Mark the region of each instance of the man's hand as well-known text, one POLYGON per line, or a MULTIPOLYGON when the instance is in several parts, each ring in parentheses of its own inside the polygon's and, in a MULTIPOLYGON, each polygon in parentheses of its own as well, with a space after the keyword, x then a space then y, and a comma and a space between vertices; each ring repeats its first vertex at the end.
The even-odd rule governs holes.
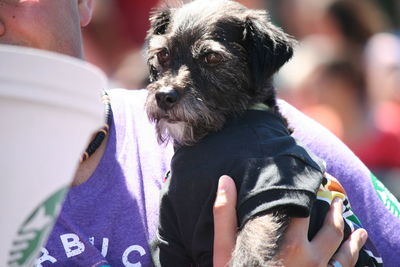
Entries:
MULTIPOLYGON (((335 253, 343 237, 342 200, 336 199, 332 204, 323 226, 319 231, 312 241, 308 241, 307 235, 309 224, 309 218, 293 218, 288 227, 280 253, 280 259, 283 266, 289 267, 294 266, 298 267, 307 266, 330 266, 329 261, 333 259, 339 262, 343 267, 354 266, 358 258, 358 253, 364 244, 367 238, 367 233, 364 229, 360 229, 352 233, 336 254, 335 253)), ((214 267, 222 267, 228 264, 235 244, 237 227, 236 214, 236 200, 237 196, 235 184, 231 178, 227 176, 222 176, 219 182, 217 195, 214 206, 214 263, 214 267)))
POLYGON ((348 239, 336 254, 335 253, 343 238, 344 223, 342 216, 342 199, 336 198, 333 202, 322 227, 312 241, 308 241, 307 235, 309 224, 309 218, 293 218, 290 223, 284 238, 284 242, 280 254, 280 258, 284 266, 327 266, 330 260, 336 260, 345 267, 349 266, 354 266, 357 261, 359 252, 367 238, 367 233, 364 229, 360 229, 352 233, 348 239))

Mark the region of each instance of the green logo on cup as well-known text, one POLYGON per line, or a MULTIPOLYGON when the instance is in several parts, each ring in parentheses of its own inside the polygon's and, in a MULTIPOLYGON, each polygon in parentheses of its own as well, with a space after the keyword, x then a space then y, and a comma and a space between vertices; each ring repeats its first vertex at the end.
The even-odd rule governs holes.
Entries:
POLYGON ((45 200, 42 204, 37 207, 21 226, 14 240, 11 250, 10 249, 8 264, 11 266, 28 266, 33 265, 38 253, 46 239, 60 211, 61 205, 68 188, 63 188, 58 191, 45 200))
POLYGON ((376 192, 377 192, 378 196, 383 203, 390 212, 397 217, 400 218, 400 204, 394 195, 385 187, 381 181, 379 181, 371 172, 371 178, 376 192))

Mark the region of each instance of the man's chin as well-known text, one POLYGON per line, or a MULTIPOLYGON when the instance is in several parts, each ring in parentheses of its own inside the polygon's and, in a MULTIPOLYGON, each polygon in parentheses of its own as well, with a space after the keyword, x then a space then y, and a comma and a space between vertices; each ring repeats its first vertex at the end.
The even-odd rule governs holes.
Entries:
POLYGON ((15 40, 11 40, 5 37, 1 37, 0 35, 0 45, 7 45, 20 46, 34 48, 36 47, 30 42, 24 40, 20 40, 16 41, 15 40))

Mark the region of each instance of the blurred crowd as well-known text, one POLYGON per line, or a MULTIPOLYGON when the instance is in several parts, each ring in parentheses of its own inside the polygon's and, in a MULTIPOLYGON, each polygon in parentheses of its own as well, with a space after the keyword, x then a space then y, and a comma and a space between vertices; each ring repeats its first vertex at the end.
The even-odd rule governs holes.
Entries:
MULTIPOLYGON (((270 13, 272 21, 298 40, 294 58, 276 75, 276 85, 279 96, 292 104, 328 128, 353 150, 356 155, 377 175, 396 196, 400 199, 400 15, 400 1, 396 0, 242 0, 241 3, 251 8, 267 9, 270 13)), ((164 5, 175 5, 183 1, 173 0, 149 0, 145 1, 131 0, 95 0, 94 20, 84 31, 84 40, 87 60, 97 65, 108 75, 111 87, 121 87, 134 89, 147 87, 147 67, 143 55, 144 39, 149 26, 148 17, 151 11, 164 5)))
POLYGON ((276 2, 276 19, 286 31, 295 36, 299 43, 293 59, 282 69, 277 78, 277 86, 282 97, 328 128, 353 150, 355 154, 384 181, 391 191, 400 197, 400 40, 397 32, 400 16, 389 16, 395 8, 400 15, 400 1, 391 1, 390 12, 385 11, 390 1, 346 0, 281 0, 276 2))

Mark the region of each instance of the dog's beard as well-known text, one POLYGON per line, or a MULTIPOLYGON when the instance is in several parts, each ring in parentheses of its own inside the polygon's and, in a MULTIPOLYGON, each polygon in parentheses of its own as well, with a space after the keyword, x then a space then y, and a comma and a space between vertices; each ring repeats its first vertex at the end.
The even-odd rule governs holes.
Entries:
POLYGON ((167 142, 172 138, 178 145, 192 145, 196 143, 210 132, 217 131, 221 129, 225 122, 225 117, 204 104, 204 101, 199 97, 188 94, 182 97, 179 102, 170 109, 166 111, 158 107, 154 94, 149 93, 146 103, 146 110, 150 120, 156 123, 156 129, 159 143, 167 142))
POLYGON ((189 126, 188 125, 187 123, 183 122, 169 122, 168 120, 162 119, 157 121, 156 122, 156 128, 159 142, 167 142, 171 137, 176 143, 181 144, 189 144, 193 142, 194 142, 195 138, 194 137, 193 128, 189 126))

